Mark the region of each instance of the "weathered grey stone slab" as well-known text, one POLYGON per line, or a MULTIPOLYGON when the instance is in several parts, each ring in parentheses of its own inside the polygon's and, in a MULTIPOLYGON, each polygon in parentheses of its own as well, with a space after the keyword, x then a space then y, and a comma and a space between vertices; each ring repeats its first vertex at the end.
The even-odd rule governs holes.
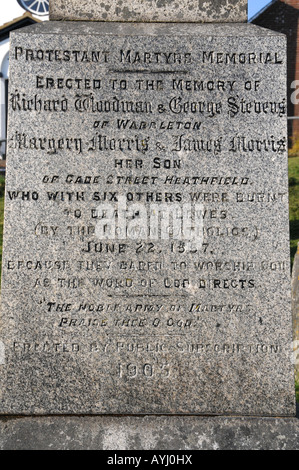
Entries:
POLYGON ((63 0, 50 0, 50 19, 55 20, 107 21, 168 22, 237 22, 247 22, 247 0, 167 0, 163 1, 157 0, 132 0, 124 2, 121 0, 73 0, 66 2, 63 0))
POLYGON ((295 408, 293 366, 291 358, 292 335, 289 254, 286 113, 286 64, 285 37, 250 25, 189 25, 85 23, 73 24, 57 22, 35 26, 12 34, 10 60, 9 122, 1 319, 0 411, 6 414, 107 414, 227 414, 293 416, 295 408), (194 211, 202 229, 194 240, 188 230, 180 234, 161 230, 170 208, 172 220, 188 222, 187 213, 194 211), (163 208, 158 233, 147 230, 163 208), (105 225, 107 239, 100 238, 100 227, 105 225), (113 239, 113 220, 118 230, 113 239), (111 209, 112 221, 107 220, 111 209))
MULTIPOLYGON (((61 417, 34 417, 0 419, 0 450, 93 450, 116 451, 112 455, 121 458, 117 452, 122 450, 133 451, 143 450, 154 451, 156 458, 160 462, 159 453, 163 458, 163 451, 174 451, 174 455, 179 451, 188 450, 187 456, 192 455, 192 451, 201 450, 299 450, 299 420, 295 418, 236 418, 214 417, 149 417, 61 417)), ((147 464, 142 460, 137 467, 141 468, 147 464)), ((195 458, 191 457, 191 463, 195 465, 195 458)), ((148 462, 152 462, 153 455, 148 462)))

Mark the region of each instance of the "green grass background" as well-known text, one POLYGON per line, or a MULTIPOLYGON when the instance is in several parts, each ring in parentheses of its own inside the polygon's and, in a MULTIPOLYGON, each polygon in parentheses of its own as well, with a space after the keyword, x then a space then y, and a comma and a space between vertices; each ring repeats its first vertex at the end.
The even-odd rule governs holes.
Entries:
MULTIPOLYGON (((299 240, 299 156, 289 157, 289 188, 290 210, 290 244, 291 258, 293 262, 299 240)), ((2 265, 2 252, 3 230, 4 206, 5 177, 0 176, 0 268, 2 265)), ((299 404, 299 380, 296 384, 296 393, 297 401, 299 404)), ((0 283, 1 281, 1 269, 0 271, 0 283)))
POLYGON ((297 249, 297 245, 299 241, 299 157, 289 157, 289 189, 290 211, 290 243, 292 263, 297 249))
POLYGON ((0 176, 0 284, 1 282, 1 278, 2 258, 2 253, 3 235, 3 230, 4 210, 4 200, 5 182, 5 178, 2 176, 0 176))
MULTIPOLYGON (((289 157, 289 189, 290 211, 290 244, 292 263, 294 258, 299 240, 299 156, 289 157)), ((296 386, 296 393, 297 401, 299 404, 299 381, 297 381, 296 386)))

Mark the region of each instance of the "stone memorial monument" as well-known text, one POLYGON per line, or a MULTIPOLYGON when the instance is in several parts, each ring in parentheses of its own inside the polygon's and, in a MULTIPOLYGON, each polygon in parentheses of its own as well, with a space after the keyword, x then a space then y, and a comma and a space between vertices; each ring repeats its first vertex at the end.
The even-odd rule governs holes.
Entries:
POLYGON ((247 1, 235 0, 166 2, 133 0, 128 2, 70 1, 51 0, 49 21, 11 34, 8 145, 0 333, 0 413, 5 416, 6 434, 0 426, 0 448, 16 447, 26 432, 35 437, 37 426, 44 428, 44 441, 30 440, 29 447, 62 446, 52 427, 62 430, 69 447, 84 448, 73 429, 91 433, 98 438, 85 446, 101 448, 209 448, 259 446, 295 448, 298 437, 298 423, 295 419, 295 402, 289 255, 286 108, 286 41, 283 35, 245 23, 247 1), (232 445, 226 439, 227 428, 239 436, 232 445), (240 435, 246 433, 246 445, 240 435), (16 422, 14 416, 25 416, 16 422))

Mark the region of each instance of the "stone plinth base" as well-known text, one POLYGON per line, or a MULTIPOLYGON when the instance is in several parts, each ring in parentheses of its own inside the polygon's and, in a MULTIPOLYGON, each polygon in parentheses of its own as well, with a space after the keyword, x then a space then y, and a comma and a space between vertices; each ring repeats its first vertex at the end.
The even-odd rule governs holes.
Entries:
POLYGON ((297 413, 297 418, 206 417, 167 416, 121 417, 102 416, 68 417, 64 416, 46 417, 0 417, 0 450, 135 450, 289 450, 299 450, 299 421, 297 413))

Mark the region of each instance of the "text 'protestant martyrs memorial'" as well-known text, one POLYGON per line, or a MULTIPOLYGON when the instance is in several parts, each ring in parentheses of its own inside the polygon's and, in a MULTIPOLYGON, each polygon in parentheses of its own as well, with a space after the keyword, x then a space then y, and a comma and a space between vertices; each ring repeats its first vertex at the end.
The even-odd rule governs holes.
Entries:
POLYGON ((2 413, 177 413, 265 415, 292 415, 295 405, 292 379, 289 274, 286 108, 286 57, 284 36, 244 24, 233 25, 99 24, 53 23, 34 26, 12 35, 10 62, 9 123, 2 295, 0 390, 2 413))

